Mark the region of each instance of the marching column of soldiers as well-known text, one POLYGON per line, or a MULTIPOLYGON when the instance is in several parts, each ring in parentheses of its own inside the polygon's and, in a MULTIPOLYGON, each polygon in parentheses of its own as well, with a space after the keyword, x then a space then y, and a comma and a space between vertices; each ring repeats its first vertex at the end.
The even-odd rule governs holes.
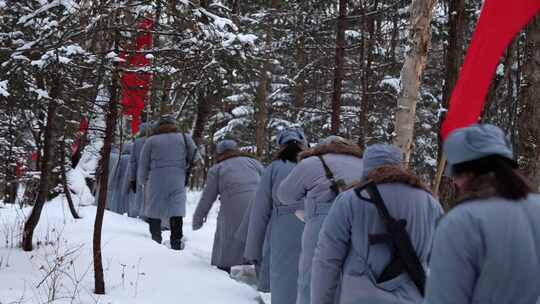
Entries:
MULTIPOLYGON (((447 175, 453 178, 459 193, 455 207, 445 214, 438 200, 424 183, 403 161, 401 149, 387 144, 370 145, 364 150, 350 140, 336 136, 325 138, 311 148, 302 128, 286 128, 277 135, 276 155, 266 168, 249 153, 243 152, 236 141, 229 139, 217 143, 214 166, 209 169, 205 186, 192 220, 194 232, 203 226, 215 202, 220 201, 211 264, 226 272, 239 265, 255 265, 260 291, 271 292, 271 304, 347 304, 426 303, 430 304, 471 303, 540 304, 540 197, 527 178, 520 173, 510 144, 502 130, 492 125, 478 124, 452 132, 445 142, 443 152, 448 159, 447 175)), ((186 215, 186 186, 191 168, 200 158, 196 145, 189 135, 179 132, 173 116, 163 116, 153 125, 143 125, 139 134, 132 142, 112 151, 109 175, 108 210, 143 219, 148 223, 151 239, 161 244, 163 226, 171 230, 170 245, 173 250, 184 250, 183 219, 186 215)))

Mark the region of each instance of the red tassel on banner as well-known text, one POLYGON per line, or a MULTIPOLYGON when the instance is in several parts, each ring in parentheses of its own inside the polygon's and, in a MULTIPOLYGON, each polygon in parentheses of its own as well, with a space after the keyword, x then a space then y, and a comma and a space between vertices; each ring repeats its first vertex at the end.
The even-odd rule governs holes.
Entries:
MULTIPOLYGON (((122 98, 121 103, 124 110, 124 115, 132 115, 132 134, 136 134, 139 130, 141 115, 145 105, 146 98, 150 89, 151 81, 151 74, 146 72, 125 72, 122 76, 122 98)), ((153 28, 154 22, 149 19, 143 19, 140 23, 138 28, 141 32, 138 33, 135 43, 135 51, 139 52, 152 47, 152 35, 149 31, 153 28)), ((150 62, 143 53, 137 53, 127 57, 123 53, 121 57, 126 60, 126 66, 133 69, 142 68, 150 65, 150 62)))
POLYGON ((500 59, 508 45, 517 34, 534 16, 540 12, 540 0, 485 0, 480 17, 457 82, 452 94, 449 105, 449 112, 442 126, 441 135, 444 140, 451 131, 477 123, 481 114, 488 89, 500 59))

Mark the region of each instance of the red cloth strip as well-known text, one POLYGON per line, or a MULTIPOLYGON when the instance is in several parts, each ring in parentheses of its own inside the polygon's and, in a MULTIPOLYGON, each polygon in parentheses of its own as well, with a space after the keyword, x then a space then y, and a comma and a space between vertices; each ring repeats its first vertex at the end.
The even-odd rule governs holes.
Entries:
POLYGON ((444 140, 455 129, 462 128, 477 123, 482 111, 489 86, 501 57, 512 40, 531 19, 540 12, 540 0, 485 0, 480 17, 457 82, 453 90, 450 101, 448 114, 442 126, 441 135, 444 140))
MULTIPOLYGON (((147 72, 124 72, 121 79, 122 85, 122 98, 121 102, 124 111, 124 115, 128 115, 132 116, 132 134, 136 134, 139 130, 141 119, 141 115, 144 108, 146 99, 151 85, 151 74, 147 72)), ((153 20, 145 18, 139 24, 138 29, 140 30, 135 41, 135 51, 138 52, 128 57, 125 53, 120 56, 125 59, 127 67, 134 69, 141 68, 151 65, 150 61, 141 51, 152 48, 153 36, 149 31, 153 29, 154 24, 153 20)))

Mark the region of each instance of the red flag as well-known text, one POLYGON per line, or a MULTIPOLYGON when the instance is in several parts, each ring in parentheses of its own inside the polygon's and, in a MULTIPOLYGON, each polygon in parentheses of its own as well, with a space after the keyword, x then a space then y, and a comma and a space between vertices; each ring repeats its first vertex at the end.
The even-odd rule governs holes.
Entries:
POLYGON ((20 163, 17 163, 15 171, 15 175, 18 179, 22 177, 26 172, 26 166, 20 163))
POLYGON ((75 135, 75 139, 71 147, 72 152, 72 156, 75 155, 80 147, 81 141, 83 136, 87 133, 89 125, 88 121, 84 116, 81 121, 79 126, 79 130, 75 135))
MULTIPOLYGON (((147 95, 150 89, 151 81, 151 74, 146 72, 125 72, 122 76, 122 99, 121 103, 124 109, 124 115, 132 115, 132 134, 138 133, 142 113, 147 95)), ((149 31, 153 28, 154 24, 153 20, 144 18, 140 23, 138 27, 140 31, 137 35, 135 43, 135 51, 138 52, 127 58, 125 54, 121 55, 126 61, 127 68, 142 68, 150 65, 150 61, 141 51, 152 48, 152 35, 149 31)))
POLYGON ((501 57, 513 38, 534 16, 540 12, 540 0, 485 0, 480 17, 457 82, 452 93, 448 115, 442 126, 441 135, 444 140, 451 131, 477 123, 482 111, 489 86, 501 57))

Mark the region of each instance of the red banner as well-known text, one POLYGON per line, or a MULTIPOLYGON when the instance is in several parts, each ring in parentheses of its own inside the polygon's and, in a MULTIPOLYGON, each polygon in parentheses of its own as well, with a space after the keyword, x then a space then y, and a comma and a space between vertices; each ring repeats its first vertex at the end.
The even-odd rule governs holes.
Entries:
POLYGON ((441 135, 444 140, 451 131, 477 123, 482 111, 489 86, 501 57, 511 41, 519 32, 534 16, 540 12, 540 0, 485 0, 479 20, 461 70, 459 78, 453 90, 449 105, 449 112, 442 126, 441 135))
POLYGON ((87 132, 88 131, 89 123, 87 119, 83 117, 80 123, 79 129, 77 133, 75 135, 74 141, 71 147, 71 156, 75 155, 80 148, 83 137, 87 132))
MULTIPOLYGON (((142 112, 145 106, 146 99, 151 86, 151 73, 142 71, 134 71, 132 72, 124 72, 122 76, 122 98, 121 102, 124 111, 124 115, 132 115, 132 134, 138 133, 140 124, 142 112)), ((125 53, 121 55, 125 60, 125 66, 129 69, 138 69, 150 66, 151 62, 142 51, 147 50, 152 48, 153 36, 149 31, 153 29, 154 23, 152 20, 144 18, 140 23, 138 27, 139 31, 134 46, 136 53, 128 57, 125 53)))

